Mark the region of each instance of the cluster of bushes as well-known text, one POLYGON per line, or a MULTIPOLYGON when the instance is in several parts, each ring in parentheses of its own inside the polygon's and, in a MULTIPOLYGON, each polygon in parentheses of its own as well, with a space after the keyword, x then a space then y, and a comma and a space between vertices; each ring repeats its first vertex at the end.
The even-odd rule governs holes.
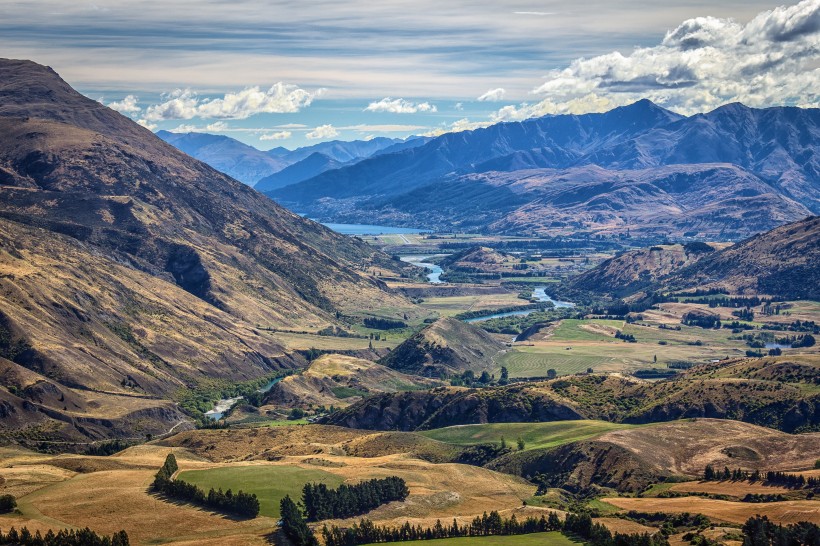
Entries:
POLYGON ((778 502, 787 500, 786 497, 781 494, 757 494, 749 493, 742 498, 742 502, 755 503, 759 503, 778 502))
POLYGON ((9 494, 0 495, 0 514, 9 513, 15 510, 17 506, 16 500, 14 496, 9 494))
POLYGON ((625 334, 620 331, 621 330, 616 330, 615 337, 616 339, 620 339, 626 342, 632 343, 636 343, 636 340, 633 334, 625 334))
POLYGON ((398 329, 407 327, 407 323, 403 321, 372 317, 368 317, 363 320, 364 327, 375 329, 384 330, 398 329))
POLYGON ((769 330, 785 331, 806 332, 816 334, 820 334, 820 325, 819 325, 813 321, 803 321, 797 320, 787 325, 776 323, 766 323, 765 327, 769 330))
POLYGON ((124 450, 125 449, 134 445, 133 443, 118 439, 109 441, 98 444, 92 445, 87 449, 86 454, 93 456, 109 456, 124 450))
POLYGON ((721 323, 719 316, 694 312, 687 312, 682 318, 683 325, 700 327, 706 329, 721 329, 721 323))
POLYGON ((174 454, 168 454, 165 462, 156 475, 153 484, 154 490, 174 499, 189 502, 222 512, 252 519, 258 515, 260 508, 259 501, 255 494, 249 494, 240 490, 236 495, 230 489, 225 492, 211 488, 207 494, 200 488, 195 485, 179 480, 172 479, 173 474, 177 471, 178 467, 174 454))
POLYGON ((803 334, 805 335, 793 336, 788 336, 776 339, 776 343, 783 345, 789 345, 793 348, 813 347, 816 343, 816 339, 810 334, 803 334))
POLYGON ((807 477, 797 474, 793 474, 777 471, 770 471, 763 473, 758 470, 751 472, 740 469, 731 470, 726 466, 722 471, 716 470, 710 465, 707 465, 704 472, 704 481, 747 481, 752 482, 763 481, 767 483, 780 485, 791 488, 820 487, 820 478, 814 477, 807 477))
POLYGON ((749 308, 746 308, 735 311, 732 311, 732 315, 737 317, 741 320, 745 321, 750 322, 754 320, 754 312, 749 308))
POLYGON ((335 489, 329 488, 323 483, 305 484, 302 494, 302 502, 305 508, 305 514, 308 521, 318 521, 326 519, 342 519, 362 514, 374 509, 381 505, 394 501, 403 501, 410 494, 404 479, 394 476, 382 479, 374 479, 351 485, 344 484, 335 489))
POLYGON ((820 526, 809 522, 801 522, 785 526, 772 522, 765 516, 758 515, 746 521, 742 529, 744 537, 743 546, 802 545, 813 546, 820 544, 820 526))
POLYGON ((18 531, 13 526, 6 534, 0 533, 0 545, 29 546, 129 546, 129 539, 127 533, 123 530, 113 534, 111 537, 99 535, 88 528, 79 530, 67 529, 60 530, 56 533, 50 529, 43 536, 39 530, 32 534, 25 526, 18 531))
POLYGON ((503 518, 495 510, 489 514, 484 513, 482 517, 476 517, 469 525, 459 526, 455 519, 451 525, 444 525, 439 521, 432 527, 411 526, 408 521, 400 527, 377 526, 365 519, 347 529, 342 529, 334 525, 329 528, 325 526, 321 532, 326 546, 349 546, 365 544, 463 537, 516 535, 550 531, 562 529, 563 523, 553 511, 548 518, 543 516, 539 519, 531 517, 519 522, 514 514, 509 519, 503 518))

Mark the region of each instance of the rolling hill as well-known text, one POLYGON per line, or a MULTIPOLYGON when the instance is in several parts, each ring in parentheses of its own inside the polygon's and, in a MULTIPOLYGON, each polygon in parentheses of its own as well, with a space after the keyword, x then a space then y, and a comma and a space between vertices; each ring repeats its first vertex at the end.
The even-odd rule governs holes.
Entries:
POLYGON ((398 224, 423 221, 428 227, 469 228, 501 233, 635 233, 677 235, 690 234, 725 239, 738 239, 820 211, 820 163, 815 149, 820 138, 820 110, 793 108, 752 109, 735 103, 708 113, 683 118, 645 100, 601 114, 548 116, 514 123, 502 123, 478 130, 443 135, 418 148, 375 157, 316 176, 301 183, 270 192, 275 199, 325 219, 353 221, 360 219, 398 224), (351 200, 358 205, 351 212, 351 200))
POLYGON ((290 408, 317 405, 343 407, 376 393, 424 389, 436 385, 434 381, 404 374, 367 360, 335 354, 324 355, 310 363, 309 367, 301 373, 287 377, 276 384, 265 398, 265 403, 290 408))
POLYGON ((403 342, 386 356, 379 360, 380 364, 404 373, 432 377, 457 374, 470 370, 479 374, 483 371, 490 371, 495 367, 494 358, 504 348, 503 344, 481 329, 452 318, 442 318, 403 342))
POLYGON ((802 220, 785 225, 747 239, 731 246, 697 243, 684 246, 664 246, 631 251, 606 261, 595 268, 569 280, 562 286, 562 290, 596 292, 621 297, 652 291, 663 291, 699 288, 704 289, 716 288, 733 294, 756 293, 802 299, 820 299, 820 216, 811 216, 802 220))
POLYGON ((817 430, 820 426, 820 399, 815 382, 820 364, 814 356, 805 361, 793 362, 786 356, 759 360, 735 360, 694 368, 671 380, 652 382, 616 375, 577 375, 553 380, 480 389, 439 388, 428 391, 379 395, 361 401, 326 418, 328 424, 375 430, 425 430, 456 425, 489 423, 560 421, 579 419, 594 419, 618 423, 641 424, 700 417, 713 418, 729 418, 790 432, 817 430), (749 377, 749 366, 754 369, 754 377, 749 377))
POLYGON ((238 381, 262 377, 279 368, 296 364, 271 335, 260 332, 255 325, 319 328, 334 323, 337 311, 355 312, 387 304, 412 311, 412 305, 363 272, 372 267, 396 268, 395 262, 358 241, 337 234, 280 207, 248 187, 175 149, 129 119, 77 93, 50 69, 28 61, 0 60, 0 321, 0 355, 16 382, 4 391, 4 434, 42 438, 100 436, 102 429, 125 437, 137 430, 158 433, 180 421, 178 411, 166 401, 178 390, 215 378, 238 381), (53 393, 35 404, 31 388, 53 393), (39 423, 36 431, 24 431, 26 423, 39 423), (96 429, 82 425, 84 419, 94 420, 96 429))

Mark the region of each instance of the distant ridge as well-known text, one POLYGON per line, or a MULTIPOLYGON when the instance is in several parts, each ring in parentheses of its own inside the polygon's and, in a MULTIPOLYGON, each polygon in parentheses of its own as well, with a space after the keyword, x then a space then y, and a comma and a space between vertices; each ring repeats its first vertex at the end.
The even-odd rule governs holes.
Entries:
POLYGON ((820 211, 820 110, 789 107, 754 109, 738 104, 726 105, 708 113, 684 117, 644 100, 600 114, 554 115, 518 122, 499 123, 486 128, 442 135, 416 148, 374 157, 318 175, 296 184, 269 192, 279 202, 325 220, 352 221, 368 220, 403 225, 415 222, 444 229, 474 229, 498 233, 584 234, 631 233, 737 240, 820 211))

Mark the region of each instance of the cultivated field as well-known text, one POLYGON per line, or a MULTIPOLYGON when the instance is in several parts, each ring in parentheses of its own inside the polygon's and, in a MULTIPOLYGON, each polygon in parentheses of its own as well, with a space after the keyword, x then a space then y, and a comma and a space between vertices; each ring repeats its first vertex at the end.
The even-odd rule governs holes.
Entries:
POLYGON ((517 439, 524 439, 526 450, 553 447, 577 441, 589 439, 610 431, 631 428, 635 426, 600 421, 581 420, 577 421, 563 421, 544 423, 497 423, 455 426, 420 432, 423 436, 447 443, 463 446, 491 443, 499 444, 503 437, 509 446, 515 448, 517 439))

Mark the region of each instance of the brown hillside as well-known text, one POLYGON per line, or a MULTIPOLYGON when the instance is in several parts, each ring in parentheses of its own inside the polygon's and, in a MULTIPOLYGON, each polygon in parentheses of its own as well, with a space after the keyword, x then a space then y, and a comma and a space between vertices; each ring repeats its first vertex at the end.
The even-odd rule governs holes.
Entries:
POLYGON ((317 405, 343 407, 360 400, 365 396, 385 392, 394 392, 427 388, 436 385, 435 381, 414 376, 407 375, 367 360, 335 354, 324 355, 312 362, 308 368, 301 373, 287 377, 273 387, 266 399, 266 403, 290 407, 317 405))
POLYGON ((437 377, 443 374, 450 375, 469 370, 480 373, 485 370, 490 370, 495 366, 494 358, 505 346, 483 330, 452 318, 442 318, 405 341, 378 362, 403 373, 437 377))
MULTIPOLYGON (((316 330, 334 322, 336 311, 353 312, 388 306, 415 314, 411 304, 365 273, 368 268, 396 268, 396 263, 357 240, 344 237, 288 211, 244 185, 183 154, 123 116, 75 92, 50 69, 27 61, 0 60, 0 355, 89 401, 91 389, 123 397, 122 407, 130 407, 134 396, 166 398, 180 387, 192 386, 206 378, 252 379, 293 363, 273 338, 254 329, 256 325, 316 330)), ((40 412, 56 412, 64 425, 43 435, 68 433, 64 427, 80 430, 57 401, 40 412)), ((172 410, 170 422, 149 425, 147 431, 171 427, 178 415, 172 410)), ((28 391, 3 393, 29 403, 28 391)), ((84 428, 80 434, 95 437, 101 430, 84 428)), ((19 428, 4 415, 10 429, 19 428)), ((112 421, 102 428, 119 426, 112 421)))

